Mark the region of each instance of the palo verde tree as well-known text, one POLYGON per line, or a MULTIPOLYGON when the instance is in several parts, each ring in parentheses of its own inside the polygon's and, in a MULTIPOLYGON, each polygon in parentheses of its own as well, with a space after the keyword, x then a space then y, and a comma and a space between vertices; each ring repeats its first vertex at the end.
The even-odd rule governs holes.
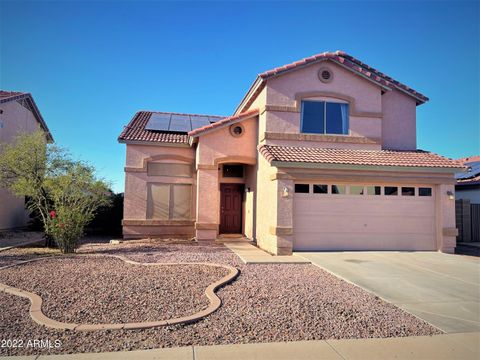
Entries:
POLYGON ((53 238, 62 252, 67 253, 73 253, 77 245, 77 241, 83 234, 85 226, 92 220, 98 208, 109 204, 109 194, 108 185, 103 181, 95 177, 94 168, 82 162, 73 160, 65 151, 52 144, 47 144, 43 131, 38 131, 31 134, 23 134, 17 137, 13 144, 0 144, 0 186, 7 188, 17 196, 26 196, 26 209, 38 213, 43 224, 45 233, 53 238))

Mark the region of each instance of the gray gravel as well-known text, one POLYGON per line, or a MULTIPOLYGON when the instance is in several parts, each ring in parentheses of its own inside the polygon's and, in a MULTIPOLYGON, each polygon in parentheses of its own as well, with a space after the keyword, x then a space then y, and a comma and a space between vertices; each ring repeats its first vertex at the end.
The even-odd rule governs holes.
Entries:
POLYGON ((436 334, 440 332, 426 323, 390 304, 312 265, 281 264, 257 265, 242 265, 234 254, 221 245, 175 244, 166 244, 159 242, 147 242, 143 244, 122 244, 114 246, 103 244, 82 246, 81 252, 118 253, 139 261, 153 262, 168 261, 196 261, 205 260, 237 266, 241 270, 241 274, 234 283, 221 289, 218 293, 223 302, 222 307, 202 321, 188 325, 129 331, 64 332, 43 328, 35 324, 28 316, 28 301, 13 296, 0 293, 0 330, 1 338, 43 339, 62 340, 61 348, 41 351, 29 348, 17 349, 0 349, 0 354, 32 354, 113 351, 179 346, 303 340, 408 336, 436 334))
POLYGON ((55 320, 71 323, 115 323, 163 320, 192 314, 206 308, 210 304, 204 292, 208 285, 228 274, 226 269, 200 265, 174 265, 143 267, 126 263, 119 259, 107 258, 77 257, 72 258, 46 259, 0 270, 0 282, 38 294, 43 300, 42 309, 45 315, 55 320))

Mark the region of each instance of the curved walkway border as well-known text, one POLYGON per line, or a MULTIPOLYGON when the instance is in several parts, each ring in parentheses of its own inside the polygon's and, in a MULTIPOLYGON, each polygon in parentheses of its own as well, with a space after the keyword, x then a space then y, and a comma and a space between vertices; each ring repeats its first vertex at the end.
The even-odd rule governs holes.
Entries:
MULTIPOLYGON (((221 287, 230 283, 239 275, 239 270, 232 266, 214 263, 200 262, 166 263, 142 263, 131 260, 121 255, 101 254, 83 255, 85 254, 78 254, 74 257, 108 257, 117 258, 129 264, 144 266, 163 266, 186 265, 197 265, 219 267, 227 269, 229 273, 219 280, 211 284, 206 288, 205 293, 211 304, 205 309, 188 316, 156 321, 124 323, 88 324, 82 324, 59 322, 48 317, 41 311, 42 302, 42 298, 36 294, 0 283, 0 291, 17 296, 29 299, 31 303, 29 311, 30 315, 35 322, 41 325, 55 329, 79 331, 134 329, 141 329, 172 325, 192 323, 202 319, 217 310, 221 305, 221 299, 216 295, 215 291, 221 287)), ((14 264, 8 265, 0 268, 0 270, 31 262, 49 259, 54 259, 72 257, 67 255, 59 257, 45 257, 18 262, 14 264)))

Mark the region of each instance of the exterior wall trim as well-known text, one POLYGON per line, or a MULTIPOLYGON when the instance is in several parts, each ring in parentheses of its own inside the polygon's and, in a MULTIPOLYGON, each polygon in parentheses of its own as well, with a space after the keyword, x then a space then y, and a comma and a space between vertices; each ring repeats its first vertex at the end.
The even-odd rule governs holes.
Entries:
POLYGON ((452 174, 456 172, 462 171, 462 168, 451 168, 429 167, 421 167, 399 166, 385 166, 363 165, 338 164, 316 163, 292 162, 272 161, 271 165, 276 167, 289 168, 321 169, 355 170, 384 171, 414 172, 416 173, 421 172, 444 173, 452 174))
POLYGON ((221 157, 214 159, 214 165, 217 165, 225 163, 242 163, 250 165, 255 165, 257 162, 256 158, 244 156, 228 156, 224 157, 221 157))
MULTIPOLYGON (((378 182, 387 183, 411 183, 431 185, 442 184, 454 184, 456 180, 453 180, 449 177, 432 177, 424 176, 426 177, 404 176, 406 177, 398 176, 386 176, 354 174, 343 175, 331 174, 308 174, 293 174, 293 180, 297 181, 314 182, 312 181, 347 182, 359 182, 374 183, 378 182)), ((280 175, 279 179, 288 179, 288 178, 280 175)))
POLYGON ((277 172, 277 173, 270 175, 270 180, 272 181, 284 179, 285 180, 290 180, 294 179, 294 176, 291 175, 286 173, 281 172, 277 172))
POLYGON ((293 233, 293 227, 271 226, 269 229, 270 234, 272 235, 279 236, 288 235, 292 235, 293 233))
POLYGON ((161 155, 157 155, 146 158, 143 158, 142 165, 142 167, 126 167, 124 168, 125 172, 134 172, 138 173, 143 172, 147 172, 147 163, 152 161, 165 160, 175 160, 184 162, 190 164, 194 162, 194 159, 192 158, 187 157, 179 155, 171 154, 159 154, 161 155))
POLYGON ((381 144, 381 139, 377 138, 371 138, 358 136, 340 135, 314 134, 292 133, 287 133, 265 132, 262 140, 286 140, 309 141, 316 141, 338 143, 344 143, 367 144, 381 144))
POLYGON ((195 222, 195 229, 198 230, 214 230, 218 231, 219 228, 219 224, 213 223, 203 223, 195 222))
POLYGON ((162 142, 158 141, 156 142, 152 141, 124 140, 118 140, 119 143, 123 143, 129 145, 145 145, 154 146, 175 147, 185 147, 189 148, 191 147, 189 143, 185 143, 167 142, 162 142))
POLYGON ((443 228, 442 232, 443 236, 451 236, 455 237, 458 236, 458 230, 457 228, 449 227, 447 228, 443 228))
POLYGON ((123 219, 122 221, 122 225, 125 226, 192 226, 194 225, 194 221, 184 220, 166 220, 144 219, 123 219))
POLYGON ((217 166, 216 165, 204 164, 197 164, 197 170, 216 170, 217 168, 217 166))

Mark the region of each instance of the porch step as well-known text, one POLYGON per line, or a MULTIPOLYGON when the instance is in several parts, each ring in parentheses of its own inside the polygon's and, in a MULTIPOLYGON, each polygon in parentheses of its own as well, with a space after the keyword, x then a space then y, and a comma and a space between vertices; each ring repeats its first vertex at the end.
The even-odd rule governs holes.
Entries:
POLYGON ((227 242, 237 242, 248 243, 252 243, 252 240, 251 240, 243 235, 241 234, 222 234, 217 237, 216 242, 222 243, 227 242))
POLYGON ((227 247, 233 252, 246 264, 307 264, 312 263, 306 259, 296 255, 282 256, 274 256, 266 252, 251 244, 251 243, 239 241, 240 242, 225 241, 224 244, 227 247))

